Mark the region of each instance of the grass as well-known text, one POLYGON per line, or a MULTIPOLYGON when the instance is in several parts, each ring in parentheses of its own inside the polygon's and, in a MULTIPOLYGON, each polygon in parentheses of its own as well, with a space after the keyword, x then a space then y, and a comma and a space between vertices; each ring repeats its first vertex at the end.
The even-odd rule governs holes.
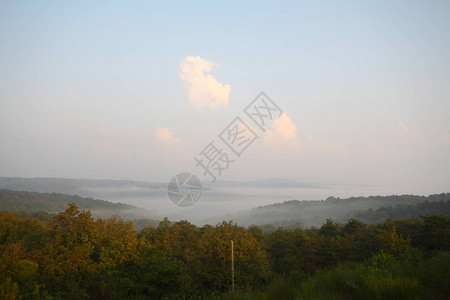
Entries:
POLYGON ((376 255, 364 263, 346 263, 329 270, 320 271, 310 278, 303 278, 297 281, 281 278, 274 281, 262 292, 235 292, 217 297, 218 300, 251 300, 255 299, 272 300, 344 300, 361 299, 368 300, 409 299, 450 299, 450 282, 448 274, 450 267, 450 251, 437 253, 434 257, 427 259, 399 259, 387 254, 381 253, 376 255))

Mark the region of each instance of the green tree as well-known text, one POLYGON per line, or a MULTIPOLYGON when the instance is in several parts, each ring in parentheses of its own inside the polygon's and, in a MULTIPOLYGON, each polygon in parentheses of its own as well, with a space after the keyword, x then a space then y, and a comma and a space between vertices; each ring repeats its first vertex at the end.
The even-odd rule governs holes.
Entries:
POLYGON ((404 239, 397 233, 395 228, 395 224, 390 221, 387 221, 384 226, 384 228, 380 229, 377 235, 377 238, 380 244, 381 250, 385 251, 386 253, 390 253, 394 255, 397 255, 409 248, 410 238, 404 239))

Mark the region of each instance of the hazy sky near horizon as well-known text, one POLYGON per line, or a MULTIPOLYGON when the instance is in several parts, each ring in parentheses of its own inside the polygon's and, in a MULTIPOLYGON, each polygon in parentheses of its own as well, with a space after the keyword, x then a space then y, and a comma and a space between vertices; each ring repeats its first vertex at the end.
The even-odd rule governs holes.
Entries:
POLYGON ((1 1, 0 6, 0 176, 131 179, 168 182, 174 174, 190 171, 207 181, 193 159, 211 140, 219 141, 217 136, 236 116, 245 117, 242 111, 262 90, 285 112, 266 132, 257 131, 258 138, 223 174, 221 179, 238 181, 281 177, 305 182, 375 186, 386 194, 399 193, 427 194, 450 191, 450 1, 263 1, 259 2, 163 1, 1 1))

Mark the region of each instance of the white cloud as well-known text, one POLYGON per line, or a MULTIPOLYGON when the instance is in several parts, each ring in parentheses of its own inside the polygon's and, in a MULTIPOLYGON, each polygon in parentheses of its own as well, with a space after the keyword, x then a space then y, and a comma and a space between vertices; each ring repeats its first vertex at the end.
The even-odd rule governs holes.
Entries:
POLYGON ((273 129, 276 134, 284 139, 293 140, 297 139, 296 134, 297 129, 295 125, 288 116, 284 113, 283 112, 280 116, 275 119, 274 120, 272 126, 273 129))
POLYGON ((162 143, 169 146, 179 146, 181 143, 181 139, 174 137, 172 132, 167 128, 162 127, 158 126, 155 131, 155 135, 157 140, 162 143))
POLYGON ((343 143, 331 141, 323 141, 317 140, 310 135, 307 136, 301 144, 297 133, 297 128, 287 114, 283 113, 280 116, 273 120, 271 128, 265 132, 264 139, 264 143, 269 146, 278 150, 283 149, 283 153, 287 149, 291 149, 297 154, 302 153, 307 156, 311 155, 322 158, 327 157, 345 157, 349 155, 350 151, 343 143))
POLYGON ((267 130, 264 137, 264 141, 269 144, 278 144, 282 143, 284 146, 287 142, 295 146, 299 146, 300 142, 296 135, 297 129, 295 125, 288 116, 284 113, 283 113, 272 121, 271 129, 267 130))
POLYGON ((187 160, 191 155, 185 146, 186 146, 182 139, 175 137, 170 129, 164 127, 158 126, 155 130, 155 136, 158 143, 158 148, 157 146, 156 151, 162 155, 161 159, 168 159, 172 161, 175 158, 182 159, 187 161, 187 160))
POLYGON ((205 60, 198 56, 187 56, 182 62, 180 66, 180 78, 184 85, 189 101, 192 106, 199 108, 206 106, 214 109, 220 107, 220 106, 227 107, 229 102, 229 96, 231 87, 227 84, 220 84, 215 78, 209 74, 204 74, 211 71, 216 66, 213 62, 205 60))

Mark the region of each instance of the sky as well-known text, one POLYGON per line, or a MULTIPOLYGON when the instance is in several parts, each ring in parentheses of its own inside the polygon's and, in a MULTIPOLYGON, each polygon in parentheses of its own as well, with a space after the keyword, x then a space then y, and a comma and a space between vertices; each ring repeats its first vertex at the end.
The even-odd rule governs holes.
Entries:
POLYGON ((450 1, 222 1, 178 1, 0 1, 0 176, 120 179, 167 182, 177 173, 191 172, 203 180, 211 180, 194 161, 212 140, 234 161, 218 180, 248 181, 269 178, 285 178, 309 183, 374 186, 378 194, 430 194, 450 191, 450 1), (257 138, 239 157, 234 157, 218 136, 237 116, 256 132, 257 138), (259 129, 243 111, 262 91, 282 110, 264 131, 259 129))

